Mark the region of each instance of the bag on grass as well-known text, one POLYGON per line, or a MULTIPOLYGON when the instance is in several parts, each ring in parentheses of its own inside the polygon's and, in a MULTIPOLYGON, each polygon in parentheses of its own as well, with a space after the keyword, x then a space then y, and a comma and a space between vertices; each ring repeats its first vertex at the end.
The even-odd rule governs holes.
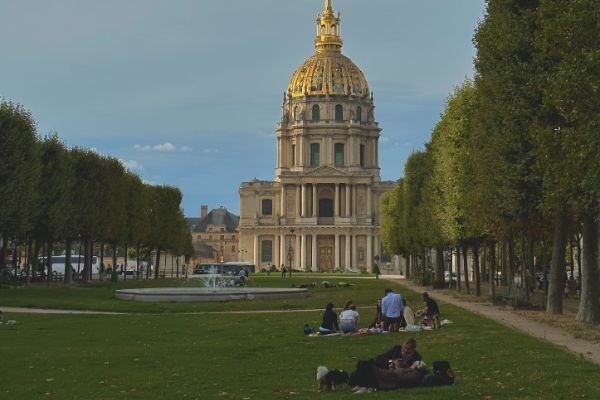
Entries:
POLYGON ((309 335, 313 333, 313 329, 307 324, 305 324, 304 327, 304 333, 305 335, 309 335))
POLYGON ((425 376, 423 383, 426 386, 431 386, 450 385, 454 384, 455 376, 453 371, 448 361, 434 361, 432 365, 432 373, 425 376))

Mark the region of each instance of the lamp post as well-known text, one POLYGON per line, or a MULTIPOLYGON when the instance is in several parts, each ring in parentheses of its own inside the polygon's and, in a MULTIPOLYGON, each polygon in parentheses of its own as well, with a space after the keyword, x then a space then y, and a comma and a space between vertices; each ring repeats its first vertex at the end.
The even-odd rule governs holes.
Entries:
POLYGON ((248 252, 247 251, 246 249, 239 249, 238 252, 239 253, 241 254, 241 262, 244 262, 244 253, 248 252))
POLYGON ((290 240, 288 250, 288 257, 289 273, 290 278, 292 275, 292 266, 293 252, 292 243, 294 232, 294 228, 290 228, 290 240))

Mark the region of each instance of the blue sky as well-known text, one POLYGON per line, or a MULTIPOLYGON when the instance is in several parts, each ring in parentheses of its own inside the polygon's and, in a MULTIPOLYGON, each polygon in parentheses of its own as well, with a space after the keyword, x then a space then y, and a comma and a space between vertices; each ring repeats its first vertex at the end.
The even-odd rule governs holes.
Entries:
MULTIPOLYGON (((255 178, 273 181, 276 152, 275 126, 280 117, 282 98, 294 70, 314 53, 315 17, 323 8, 324 0, 100 0, 0 0, 0 96, 21 103, 34 114, 40 135, 55 130, 67 145, 94 148, 100 153, 116 157, 150 184, 171 184, 182 188, 185 216, 199 216, 201 203, 213 208, 223 206, 236 213, 239 209, 238 184, 255 178)), ((383 130, 380 143, 381 177, 386 181, 400 178, 406 157, 426 143, 451 89, 473 73, 473 32, 484 11, 484 0, 333 0, 334 10, 342 15, 343 52, 363 70, 375 97, 375 116, 383 130)))

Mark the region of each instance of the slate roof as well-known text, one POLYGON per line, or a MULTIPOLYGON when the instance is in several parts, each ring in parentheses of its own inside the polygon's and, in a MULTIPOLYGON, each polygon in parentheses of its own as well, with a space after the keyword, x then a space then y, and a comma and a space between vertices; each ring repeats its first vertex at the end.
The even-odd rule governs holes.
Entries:
POLYGON ((186 218, 186 221, 190 230, 194 233, 199 233, 206 232, 209 225, 223 225, 226 227, 226 231, 232 233, 236 231, 239 224, 239 216, 236 215, 230 212, 225 208, 217 208, 212 210, 203 218, 186 218))

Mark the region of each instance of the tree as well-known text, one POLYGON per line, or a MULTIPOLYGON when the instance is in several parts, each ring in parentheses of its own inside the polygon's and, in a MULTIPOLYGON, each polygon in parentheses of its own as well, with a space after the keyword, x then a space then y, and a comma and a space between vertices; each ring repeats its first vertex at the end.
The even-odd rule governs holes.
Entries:
POLYGON ((31 114, 20 105, 9 101, 0 100, 0 225, 0 233, 2 240, 3 248, 0 252, 0 267, 5 266, 5 252, 8 239, 17 239, 28 233, 33 224, 37 194, 36 189, 39 177, 39 169, 38 146, 35 122, 31 114))

